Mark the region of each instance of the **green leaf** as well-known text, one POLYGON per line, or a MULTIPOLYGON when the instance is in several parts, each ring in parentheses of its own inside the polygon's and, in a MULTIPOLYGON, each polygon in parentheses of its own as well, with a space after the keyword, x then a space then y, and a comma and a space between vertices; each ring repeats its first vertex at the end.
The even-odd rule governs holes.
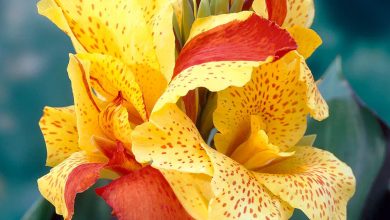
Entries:
POLYGON ((215 5, 214 14, 216 15, 229 13, 229 1, 231 0, 215 0, 215 5))
POLYGON ((230 9, 230 13, 234 13, 242 11, 243 3, 244 5, 244 0, 233 0, 233 1, 232 5, 230 9))
POLYGON ((296 145, 297 146, 313 146, 314 143, 316 139, 317 135, 315 134, 311 135, 307 135, 302 138, 298 142, 296 145))
POLYGON ((211 15, 210 6, 209 0, 202 0, 200 3, 197 14, 198 19, 199 18, 206 17, 211 15))
MULTIPOLYGON (((348 205, 348 219, 360 219, 364 204, 376 177, 382 165, 384 160, 386 144, 381 127, 376 118, 367 109, 360 107, 354 98, 354 94, 348 83, 343 76, 341 70, 341 61, 338 57, 326 72, 323 81, 319 84, 319 89, 329 105, 330 114, 329 118, 322 122, 318 122, 313 120, 309 121, 307 133, 310 134, 316 133, 317 137, 314 146, 324 149, 333 153, 341 160, 348 164, 352 169, 356 178, 357 186, 355 195, 350 201, 348 205)), ((302 219, 300 214, 293 219, 302 219)))
POLYGON ((86 191, 82 193, 77 195, 75 205, 75 213, 72 220, 83 220, 87 219, 102 220, 113 219, 111 212, 111 208, 106 204, 104 200, 95 193, 95 189, 102 186, 106 185, 110 182, 106 180, 99 180, 95 185, 86 191))
POLYGON ((24 215, 22 218, 22 220, 51 220, 55 214, 55 210, 53 206, 46 200, 42 197, 40 197, 31 207, 24 215))
POLYGON ((182 19, 182 32, 183 42, 186 42, 187 38, 188 39, 192 25, 195 19, 193 10, 191 0, 183 0, 182 5, 182 14, 183 12, 182 19))

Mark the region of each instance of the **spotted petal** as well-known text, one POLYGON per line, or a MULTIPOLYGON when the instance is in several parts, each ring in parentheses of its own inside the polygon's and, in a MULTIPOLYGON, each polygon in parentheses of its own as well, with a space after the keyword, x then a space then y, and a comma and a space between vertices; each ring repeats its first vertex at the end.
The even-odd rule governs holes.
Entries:
POLYGON ((279 199, 271 193, 260 183, 252 172, 228 157, 205 145, 205 148, 209 155, 213 163, 214 173, 211 184, 213 192, 215 196, 211 200, 209 206, 209 219, 287 219, 292 215, 293 209, 286 203, 279 199))
POLYGON ((273 11, 276 5, 277 9, 282 4, 286 4, 287 12, 284 19, 283 18, 282 26, 286 28, 292 27, 296 25, 306 27, 310 27, 313 21, 315 12, 313 0, 302 0, 298 1, 294 0, 255 0, 253 4, 253 8, 256 13, 264 17, 272 19, 273 15, 268 12, 269 10, 273 11))
POLYGON ((170 79, 174 63, 174 43, 175 45, 172 23, 173 12, 169 0, 138 1, 103 1, 98 3, 93 0, 74 1, 60 0, 41 0, 38 4, 38 9, 39 13, 49 18, 60 28, 70 36, 77 52, 82 53, 89 52, 110 55, 124 61, 128 64, 141 63, 146 63, 158 70, 160 67, 166 79, 170 79))
POLYGON ((79 139, 79 145, 81 149, 85 150, 90 152, 95 151, 95 146, 91 143, 91 139, 93 135, 100 136, 104 136, 99 126, 98 119, 101 107, 99 101, 95 97, 91 90, 90 83, 89 71, 90 65, 88 62, 83 62, 73 55, 70 55, 70 59, 68 67, 68 71, 69 77, 71 81, 74 100, 75 105, 75 109, 79 139))
POLYGON ((47 152, 47 156, 46 165, 52 167, 58 164, 67 158, 73 153, 79 151, 80 149, 78 145, 78 138, 74 108, 72 105, 68 107, 60 108, 45 107, 43 115, 39 123, 40 127, 45 139, 46 146, 47 152))
POLYGON ((166 103, 176 103, 179 97, 186 95, 188 91, 192 90, 199 87, 205 87, 211 91, 219 91, 231 85, 242 86, 249 81, 253 68, 277 58, 281 57, 289 51, 296 49, 296 44, 289 34, 284 30, 280 29, 277 25, 254 14, 252 14, 245 20, 232 21, 201 33, 194 37, 187 43, 178 57, 174 71, 174 78, 163 95, 158 101, 153 111, 157 111, 163 107, 166 103))
POLYGON ((310 219, 346 219, 346 206, 348 201, 354 193, 355 189, 355 179, 351 169, 347 165, 340 161, 331 153, 311 147, 296 147, 292 149, 296 152, 294 155, 282 161, 259 170, 255 177, 273 193, 285 201, 293 207, 301 209, 310 219))
POLYGON ((76 194, 84 191, 94 184, 98 177, 100 171, 104 165, 100 160, 86 156, 86 154, 81 152, 76 152, 63 162, 51 169, 50 173, 42 177, 38 181, 39 190, 44 197, 55 206, 57 214, 62 215, 66 219, 71 219, 74 211, 74 202, 76 194))
POLYGON ((138 162, 143 163, 151 163, 152 166, 161 169, 169 169, 197 173, 203 173, 208 174, 212 172, 211 165, 206 153, 200 145, 203 141, 195 126, 189 118, 174 104, 166 104, 160 111, 152 113, 150 120, 135 128, 132 134, 132 139, 133 143, 132 148, 134 154, 138 162))
POLYGON ((90 81, 100 86, 100 88, 115 97, 120 93, 123 97, 124 100, 132 104, 136 111, 129 114, 135 116, 140 115, 143 120, 147 120, 147 115, 145 103, 143 97, 142 90, 137 82, 134 74, 129 67, 119 60, 113 57, 107 55, 95 54, 77 54, 77 58, 85 63, 89 63, 83 65, 89 65, 89 71, 90 81))
POLYGON ((217 129, 220 133, 215 136, 215 142, 217 150, 228 155, 238 146, 245 141, 250 133, 250 119, 252 115, 258 115, 265 124, 265 131, 269 139, 270 143, 279 147, 284 151, 293 146, 300 140, 306 129, 306 117, 309 112, 317 119, 322 119, 324 115, 327 115, 327 106, 318 92, 310 72, 305 63, 303 58, 296 52, 291 52, 278 61, 260 66, 253 72, 251 81, 242 87, 231 87, 218 93, 217 108, 214 113, 214 123, 217 129))

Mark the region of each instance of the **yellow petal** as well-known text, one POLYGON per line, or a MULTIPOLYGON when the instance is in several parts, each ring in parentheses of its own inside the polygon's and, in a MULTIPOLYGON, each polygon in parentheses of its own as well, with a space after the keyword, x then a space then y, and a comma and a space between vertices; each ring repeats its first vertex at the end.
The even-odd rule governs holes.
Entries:
POLYGON ((180 202, 189 214, 196 219, 208 219, 208 205, 209 201, 212 196, 210 181, 211 183, 211 177, 207 175, 201 174, 196 174, 181 172, 173 170, 160 170, 172 188, 180 202))
POLYGON ((270 59, 263 62, 243 61, 232 62, 230 61, 224 61, 210 62, 200 65, 193 66, 188 68, 183 71, 176 77, 172 80, 167 89, 157 102, 153 110, 154 111, 158 111, 167 103, 176 103, 179 98, 186 95, 189 91, 199 87, 204 87, 213 92, 222 90, 231 85, 237 86, 239 87, 245 85, 250 79, 253 68, 272 60, 270 59))
POLYGON ((113 57, 107 55, 95 54, 80 54, 76 55, 78 59, 89 63, 89 73, 91 81, 92 81, 101 86, 108 93, 112 94, 116 96, 120 93, 126 101, 130 102, 135 108, 136 112, 130 112, 130 115, 137 116, 135 115, 140 115, 143 120, 147 120, 147 114, 142 92, 140 86, 139 86, 133 73, 124 63, 117 59, 113 57))
POLYGON ((57 4, 56 0, 42 0, 37 3, 38 13, 42 15, 47 17, 49 19, 63 31, 67 34, 68 34, 77 52, 86 52, 84 48, 77 39, 75 35, 70 27, 66 16, 63 12, 63 9, 57 4))
POLYGON ((305 27, 310 27, 313 22, 314 17, 315 13, 314 2, 313 0, 303 0, 299 1, 293 0, 287 0, 287 15, 283 24, 283 27, 288 28, 297 25, 305 27))
POLYGON ((224 155, 205 145, 205 148, 213 162, 214 172, 213 178, 211 184, 213 192, 215 196, 211 200, 209 206, 209 219, 287 219, 292 215, 293 209, 287 204, 276 197, 258 182, 253 173, 241 165, 224 155))
POLYGON ((257 179, 273 193, 292 206, 292 207, 301 209, 310 219, 346 219, 346 206, 348 201, 354 193, 355 189, 355 179, 351 169, 345 164, 339 160, 331 153, 311 147, 294 147, 295 154, 291 157, 272 165, 259 170, 256 174, 257 179))
POLYGON ((73 153, 80 150, 78 144, 78 137, 76 123, 76 119, 74 109, 72 105, 68 107, 60 108, 45 107, 43 115, 39 123, 40 127, 45 139, 47 152, 47 156, 46 165, 52 167, 63 161, 73 153))
POLYGON ((138 162, 143 163, 151 163, 152 167, 163 169, 177 170, 186 172, 210 174, 212 171, 210 162, 206 153, 200 145, 203 141, 195 126, 189 118, 174 104, 166 104, 160 111, 152 113, 149 121, 135 128, 132 134, 132 139, 133 143, 132 148, 134 154, 138 162))
MULTIPOLYGON (((287 0, 287 14, 285 19, 283 23, 283 27, 288 28, 297 25, 305 27, 310 27, 313 21, 315 12, 313 0, 303 0, 299 1, 293 0, 287 0)), ((258 14, 263 17, 268 18, 268 14, 266 0, 255 0, 252 6, 254 11, 258 14)))
POLYGON ((298 47, 297 51, 306 59, 311 56, 312 53, 322 44, 322 40, 319 36, 314 30, 305 28, 299 26, 295 26, 287 29, 297 43, 298 47))
POLYGON ((84 150, 91 152, 96 151, 96 147, 91 143, 91 139, 93 135, 98 136, 104 136, 99 126, 98 120, 100 109, 97 98, 95 99, 90 87, 90 81, 89 72, 90 66, 88 62, 84 62, 80 60, 73 55, 70 55, 70 59, 68 67, 68 71, 69 77, 71 81, 73 94, 74 98, 76 118, 79 138, 79 147, 84 150))
POLYGON ((39 13, 46 16, 56 24, 70 36, 75 46, 76 52, 81 53, 87 52, 94 53, 107 54, 122 60, 127 64, 142 63, 151 65, 155 69, 161 69, 166 79, 170 79, 174 65, 175 41, 172 26, 172 20, 173 12, 169 0, 137 1, 106 1, 97 3, 93 0, 76 1, 58 0, 42 0, 38 4, 39 13))
POLYGON ((188 42, 193 38, 198 35, 211 29, 224 24, 228 23, 232 21, 243 21, 245 20, 253 14, 253 12, 247 11, 242 11, 244 12, 217 15, 201 18, 196 19, 192 25, 191 30, 189 37, 187 41, 188 42))
MULTIPOLYGON (((175 39, 172 22, 173 10, 171 3, 171 0, 151 0, 147 1, 143 0, 138 0, 139 7, 144 8, 143 13, 147 26, 150 28, 151 34, 153 37, 153 43, 155 51, 159 64, 160 70, 166 81, 170 81, 172 77, 174 65, 175 65, 175 39)), ((137 19, 133 18, 135 23, 137 19)))
POLYGON ((39 192, 51 203, 56 207, 56 214, 63 215, 64 219, 71 219, 73 212, 74 199, 76 194, 85 190, 91 186, 95 182, 98 177, 100 170, 104 165, 100 159, 88 157, 85 153, 77 152, 61 163, 50 170, 50 173, 42 177, 38 181, 39 192))
POLYGON ((269 139, 270 143, 279 147, 281 151, 285 151, 290 147, 294 146, 302 137, 306 129, 306 117, 309 112, 319 120, 324 113, 318 113, 318 108, 324 111, 325 107, 320 107, 325 103, 317 90, 309 69, 304 68, 300 65, 305 65, 303 58, 295 52, 291 52, 278 61, 260 66, 255 70, 249 83, 242 87, 231 87, 218 93, 218 99, 217 108, 214 114, 214 122, 215 126, 220 133, 215 136, 215 141, 216 147, 219 151, 228 155, 238 146, 246 140, 250 133, 250 118, 254 115, 259 115, 265 124, 265 131, 269 139))
POLYGON ((100 113, 99 118, 99 122, 101 127, 106 135, 112 140, 118 140, 122 142, 125 146, 129 146, 131 143, 131 134, 132 130, 130 122, 128 117, 129 115, 126 108, 120 104, 113 103, 108 105, 105 110, 100 113))

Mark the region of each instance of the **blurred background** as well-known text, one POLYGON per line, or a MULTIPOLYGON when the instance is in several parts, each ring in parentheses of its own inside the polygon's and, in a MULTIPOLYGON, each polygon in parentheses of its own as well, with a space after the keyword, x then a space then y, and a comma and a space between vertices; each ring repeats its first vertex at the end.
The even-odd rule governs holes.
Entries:
MULTIPOLYGON (((309 65, 318 80, 326 72, 321 88, 330 105, 331 117, 323 123, 310 122, 308 133, 319 133, 315 146, 325 146, 352 167, 357 178, 357 192, 348 207, 349 219, 390 219, 388 211, 390 207, 390 159, 389 154, 390 96, 390 22, 388 18, 390 10, 390 1, 386 0, 321 0, 316 0, 316 15, 313 27, 321 36, 324 43, 308 61, 309 65)), ((72 104, 71 87, 66 71, 69 53, 73 52, 70 39, 47 19, 37 14, 36 1, 24 0, 0 1, 0 187, 0 219, 20 219, 39 196, 36 180, 49 170, 45 166, 46 150, 38 124, 44 106, 64 106, 72 104)), ((296 213, 295 218, 302 219, 301 213, 296 213)))

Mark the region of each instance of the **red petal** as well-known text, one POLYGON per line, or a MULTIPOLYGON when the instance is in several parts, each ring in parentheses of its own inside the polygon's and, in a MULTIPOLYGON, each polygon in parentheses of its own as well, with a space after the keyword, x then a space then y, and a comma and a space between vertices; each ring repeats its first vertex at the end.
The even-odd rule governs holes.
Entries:
POLYGON ((142 219, 146 220, 151 219, 192 219, 184 209, 178 200, 167 182, 159 171, 149 166, 136 171, 134 171, 112 182, 108 185, 98 189, 96 189, 97 194, 104 198, 107 203, 113 208, 113 214, 121 220, 136 219, 142 219))
POLYGON ((282 26, 287 14, 287 0, 266 0, 268 15, 269 20, 276 22, 279 26, 282 26))
POLYGON ((100 170, 105 166, 101 163, 90 163, 88 164, 83 164, 75 168, 69 175, 67 180, 64 194, 66 206, 68 210, 68 218, 70 219, 74 212, 74 203, 76 194, 84 191, 91 187, 95 183, 99 177, 100 170))
POLYGON ((297 48, 297 44, 287 31, 282 29, 274 23, 255 14, 243 21, 233 21, 209 30, 198 35, 188 42, 184 47, 178 57, 174 71, 174 77, 186 68, 208 62, 217 61, 262 61, 271 56, 278 58, 282 56, 288 52, 297 48))

